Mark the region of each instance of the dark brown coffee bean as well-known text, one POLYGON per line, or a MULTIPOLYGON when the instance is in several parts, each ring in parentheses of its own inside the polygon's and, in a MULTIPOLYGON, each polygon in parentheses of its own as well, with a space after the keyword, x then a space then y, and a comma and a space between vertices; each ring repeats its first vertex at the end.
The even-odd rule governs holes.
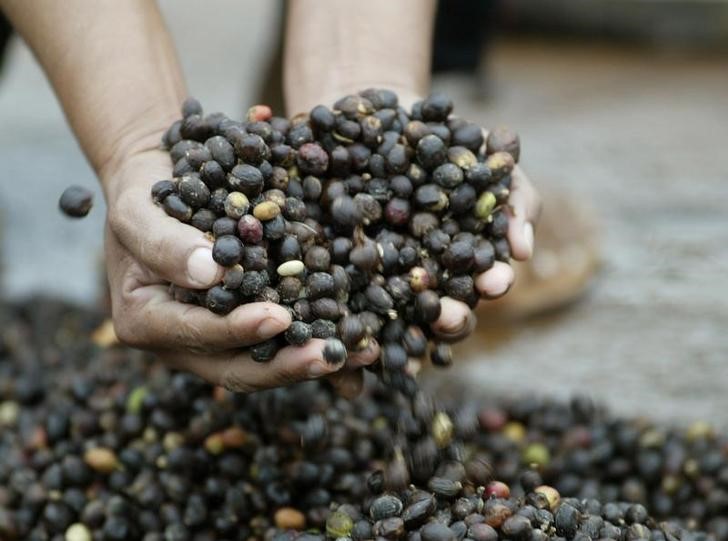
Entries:
POLYGON ((467 123, 462 126, 454 130, 452 136, 452 143, 455 145, 460 145, 470 150, 476 154, 482 146, 484 141, 482 128, 476 124, 472 123, 467 123))
POLYGON ((226 315, 238 305, 239 299, 236 291, 226 289, 221 286, 215 286, 208 290, 206 297, 206 307, 211 311, 219 315, 226 315))
POLYGON ((261 242, 263 238, 263 225, 258 219, 251 215, 243 215, 238 221, 236 227, 238 236, 245 245, 257 244, 261 242))
POLYGON ((155 183, 152 187, 152 195, 153 199, 156 203, 160 203, 169 195, 176 192, 176 182, 169 180, 162 180, 155 183))
POLYGON ((299 299, 301 293, 302 285, 301 281, 297 278, 293 276, 285 276, 279 283, 277 289, 281 302, 285 304, 292 304, 299 299))
POLYGON ((364 244, 354 247, 349 254, 349 259, 356 267, 365 271, 370 271, 379 263, 379 253, 376 244, 371 241, 364 242, 364 244))
POLYGON ((217 218, 216 214, 210 210, 205 208, 203 208, 196 211, 193 215, 190 221, 191 225, 204 232, 208 232, 212 231, 215 222, 217 218))
POLYGON ((452 365, 452 352, 450 344, 440 343, 436 343, 430 353, 430 358, 433 365, 440 367, 446 367, 452 365))
POLYGON ((382 352, 382 362, 384 367, 389 370, 402 370, 406 365, 408 360, 407 353, 401 345, 397 343, 387 343, 383 345, 382 352))
POLYGON ((426 524, 421 528, 420 533, 422 541, 457 541, 455 534, 446 524, 435 521, 426 524))
POLYGON ((453 109, 453 102, 448 96, 442 93, 434 93, 422 101, 422 118, 426 121, 445 122, 453 109))
POLYGON ((415 311, 420 321, 424 323, 431 323, 435 321, 439 318, 441 311, 440 299, 436 292, 431 290, 426 290, 417 294, 415 298, 415 311))
POLYGON ((257 165, 270 157, 270 150, 263 139, 258 135, 250 133, 243 135, 232 142, 239 158, 248 164, 257 165))
POLYGON ((227 267, 232 266, 240 262, 243 257, 243 245, 239 239, 232 235, 226 235, 217 238, 213 246, 212 255, 214 260, 219 264, 227 267))
POLYGON ((210 152, 212 159, 226 172, 231 170, 236 164, 237 160, 235 154, 235 150, 228 140, 222 136, 217 135, 212 137, 205 142, 205 145, 210 152))
POLYGON ((520 153, 520 140, 517 134, 507 127, 497 127, 489 132, 486 144, 488 154, 493 154, 497 152, 508 152, 516 163, 519 161, 520 153))
POLYGON ((193 115, 202 115, 203 110, 201 105, 199 101, 193 97, 187 97, 183 102, 181 106, 181 113, 183 118, 193 115))
POLYGON ((284 334, 285 338, 288 343, 295 346, 299 346, 305 344, 312 336, 311 326, 301 321, 293 321, 284 334))
POLYGON ((273 359, 279 350, 279 346, 277 340, 274 338, 251 346, 250 353, 253 360, 257 362, 267 362, 273 359))
POLYGON ((427 350, 427 340, 426 336, 420 327, 415 325, 409 325, 407 328, 402 338, 402 343, 408 355, 414 357, 420 357, 424 356, 427 350))
POLYGON ((327 107, 323 105, 318 105, 310 111, 309 118, 314 129, 327 132, 333 129, 335 121, 335 117, 332 111, 327 107))
POLYGON ((437 508, 437 501, 434 496, 428 494, 427 496, 422 499, 410 504, 406 507, 404 509, 401 516, 407 528, 411 530, 417 528, 423 524, 433 515, 437 508))
POLYGON ((204 163, 200 169, 200 176, 204 183, 212 190, 224 187, 227 179, 226 174, 224 170, 217 161, 211 160, 204 163))
POLYGON ((305 143, 298 149, 297 164, 300 170, 304 174, 317 175, 321 175, 325 173, 329 166, 329 157, 325 150, 319 145, 315 143, 305 143))
POLYGON ((182 177, 177 184, 177 190, 182 200, 193 208, 199 208, 207 206, 210 196, 209 189, 197 174, 189 174, 182 177))
POLYGON ((180 198, 180 196, 174 193, 166 197, 162 205, 163 208, 168 215, 182 222, 187 222, 191 219, 193 212, 192 208, 180 198))
POLYGON ((454 272, 468 272, 472 267, 474 263, 474 248, 470 242, 462 241, 454 241, 445 250, 442 255, 442 262, 444 267, 454 272))
POLYGON ((314 315, 316 318, 325 319, 336 321, 341 317, 340 309, 338 303, 333 298, 321 298, 315 300, 310 304, 314 315))
POLYGON ((307 250, 304 258, 304 262, 307 268, 310 272, 325 271, 329 269, 331 262, 331 257, 328 250, 320 246, 313 246, 307 250))
POLYGON ((330 338, 336 336, 337 332, 336 324, 332 321, 324 319, 315 319, 311 324, 312 336, 313 338, 324 339, 330 338))
MULTIPOLYGON (((66 216, 77 218, 85 217, 89 212, 93 203, 93 192, 81 186, 69 186, 62 194, 59 200, 59 207, 66 216)), ((168 185, 158 186, 159 182, 154 186, 157 187, 157 197, 161 197, 163 192, 168 192, 167 197, 172 193, 168 185)))
POLYGON ((335 283, 331 274, 319 271, 311 273, 307 278, 306 283, 308 298, 314 300, 323 297, 334 297, 336 293, 335 283))
POLYGON ((350 349, 354 348, 366 337, 366 330, 360 318, 356 315, 346 315, 339 320, 338 327, 338 334, 345 346, 350 349))

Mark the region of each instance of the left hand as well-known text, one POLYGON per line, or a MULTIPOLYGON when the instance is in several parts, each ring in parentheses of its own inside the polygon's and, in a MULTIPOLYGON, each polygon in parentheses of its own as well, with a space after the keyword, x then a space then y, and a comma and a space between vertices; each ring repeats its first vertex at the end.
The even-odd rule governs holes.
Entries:
MULTIPOLYGON (((541 198, 528 177, 517 164, 512 173, 512 182, 509 200, 509 217, 508 240, 510 244, 512 257, 518 261, 527 261, 533 255, 534 228, 539 218, 541 210, 541 198)), ((440 337, 449 341, 457 341, 468 335, 474 328, 476 321, 474 314, 467 305, 446 296, 442 301, 442 315, 432 326, 433 331, 440 337)), ((514 271, 509 264, 497 261, 492 268, 476 277, 475 284, 483 298, 492 299, 497 298, 507 293, 514 281, 514 271)))

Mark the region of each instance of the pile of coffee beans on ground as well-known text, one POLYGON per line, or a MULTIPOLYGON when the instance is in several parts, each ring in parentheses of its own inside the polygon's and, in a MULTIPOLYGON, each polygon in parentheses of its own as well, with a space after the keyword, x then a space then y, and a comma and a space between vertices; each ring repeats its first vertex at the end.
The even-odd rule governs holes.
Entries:
POLYGON ((338 100, 331 109, 322 105, 291 119, 272 117, 267 107, 252 108, 247 121, 235 121, 218 112, 204 116, 200 103, 190 97, 182 105, 182 117, 169 128, 162 141, 173 162, 173 178, 158 181, 152 188, 152 197, 169 215, 214 237, 213 258, 227 269, 222 283, 206 291, 175 290, 177 299, 205 306, 222 315, 247 302, 270 301, 289 307, 294 322, 284 334, 251 348, 253 359, 267 362, 282 345, 300 345, 312 338, 328 339, 323 354, 332 363, 344 362, 348 351, 364 348, 371 336, 383 345, 380 367, 392 386, 411 395, 417 387, 405 369, 409 359, 429 357, 438 366, 453 362, 449 344, 434 341, 429 326, 441 315, 441 297, 448 296, 474 307, 480 298, 472 277, 491 268, 496 261, 509 262, 507 202, 514 165, 519 160, 520 144, 517 135, 504 128, 493 131, 485 140, 481 126, 452 116, 453 103, 446 95, 434 94, 405 110, 391 90, 370 89, 338 100))
POLYGON ((124 540, 165 541, 244 540, 405 539, 413 541, 585 540, 594 539, 674 541, 700 541, 708 536, 683 528, 709 529, 718 540, 728 539, 725 496, 728 485, 728 440, 700 422, 686 431, 613 418, 584 399, 567 404, 531 398, 487 402, 474 398, 437 408, 420 392, 410 401, 375 382, 355 401, 340 399, 318 381, 251 395, 235 395, 185 374, 173 373, 129 348, 101 348, 88 338, 102 320, 100 316, 39 298, 14 306, 0 305, 0 540, 124 540), (594 496, 614 498, 599 503, 594 496))

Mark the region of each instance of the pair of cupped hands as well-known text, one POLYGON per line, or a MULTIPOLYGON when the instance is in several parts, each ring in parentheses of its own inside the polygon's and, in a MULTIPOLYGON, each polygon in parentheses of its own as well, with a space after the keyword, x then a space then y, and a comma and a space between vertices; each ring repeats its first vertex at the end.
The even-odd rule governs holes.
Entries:
MULTIPOLYGON (((286 308, 271 303, 259 302, 241 305, 226 316, 219 316, 202 307, 174 301, 170 293, 169 282, 185 288, 206 289, 221 281, 224 269, 212 260, 212 241, 204 233, 169 216, 151 200, 150 189, 155 181, 173 177, 168 153, 150 144, 139 148, 102 174, 108 208, 105 238, 106 263, 111 295, 114 327, 118 338, 127 345, 154 352, 170 367, 195 373, 210 382, 236 392, 250 392, 289 384, 308 379, 327 378, 344 397, 356 396, 362 385, 362 368, 379 359, 379 345, 372 339, 365 350, 352 352, 343 365, 331 365, 322 358, 324 340, 314 339, 299 347, 289 346, 281 349, 269 363, 254 362, 244 348, 280 334, 292 323, 286 308)), ((513 173, 509 207, 508 237, 513 258, 520 261, 529 260, 533 251, 533 228, 540 211, 540 199, 532 184, 517 165, 513 173)), ((433 333, 444 339, 456 340, 472 332, 476 319, 467 305, 445 296, 440 317, 432 326, 433 333)), ((514 281, 514 272, 508 264, 497 261, 492 268, 476 277, 475 284, 483 299, 493 299, 505 294, 514 281)))

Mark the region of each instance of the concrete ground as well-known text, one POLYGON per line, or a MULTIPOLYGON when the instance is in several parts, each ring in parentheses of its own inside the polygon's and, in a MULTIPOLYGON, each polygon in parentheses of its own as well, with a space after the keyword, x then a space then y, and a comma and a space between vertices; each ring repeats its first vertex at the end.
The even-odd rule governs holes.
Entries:
MULTIPOLYGON (((604 268, 587 298, 571 309, 515 327, 501 327, 482 321, 480 332, 460 349, 460 367, 450 375, 493 392, 531 391, 562 395, 589 393, 622 414, 645 414, 681 422, 700 417, 727 427, 728 333, 728 154, 724 149, 728 136, 728 63, 725 58, 695 58, 585 44, 511 40, 497 44, 489 55, 489 100, 479 100, 471 82, 455 75, 437 79, 434 85, 451 93, 461 115, 481 121, 486 127, 507 122, 521 133, 524 165, 543 192, 558 196, 566 191, 594 206, 600 218, 604 268)), ((98 272, 104 209, 99 198, 90 218, 80 222, 65 220, 56 209, 57 197, 70 182, 93 186, 95 181, 71 135, 43 75, 22 43, 14 42, 8 67, 0 82, 0 155, 5 181, 0 184, 0 210, 2 214, 3 293, 14 298, 40 289, 83 302, 92 302, 100 284, 98 272)), ((191 91, 210 108, 240 115, 252 101, 259 71, 272 44, 275 2, 217 1, 216 33, 197 23, 199 4, 190 0, 162 1, 183 62, 191 91), (216 62, 208 62, 214 50, 216 62)))

